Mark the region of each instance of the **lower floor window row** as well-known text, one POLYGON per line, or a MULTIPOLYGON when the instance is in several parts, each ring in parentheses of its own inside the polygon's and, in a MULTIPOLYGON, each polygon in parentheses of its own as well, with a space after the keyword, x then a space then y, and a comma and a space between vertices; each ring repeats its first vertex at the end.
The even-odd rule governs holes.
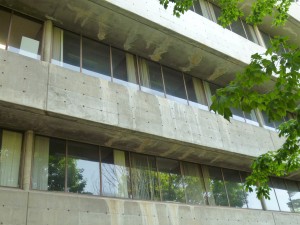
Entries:
MULTIPOLYGON (((34 142, 34 149, 31 188, 35 190, 56 191, 70 192, 74 193, 145 200, 175 202, 192 204, 226 206, 241 208, 263 209, 261 203, 254 193, 246 192, 242 186, 248 173, 235 170, 203 165, 124 151, 110 148, 42 136, 36 136, 34 142)), ((14 131, 0 129, 0 186, 13 187, 20 187, 20 176, 22 169, 22 153, 23 133, 14 131)), ((265 200, 267 209, 272 210, 292 212, 300 212, 300 191, 298 182, 279 178, 271 178, 270 183, 271 190, 270 194, 271 200, 265 200)))

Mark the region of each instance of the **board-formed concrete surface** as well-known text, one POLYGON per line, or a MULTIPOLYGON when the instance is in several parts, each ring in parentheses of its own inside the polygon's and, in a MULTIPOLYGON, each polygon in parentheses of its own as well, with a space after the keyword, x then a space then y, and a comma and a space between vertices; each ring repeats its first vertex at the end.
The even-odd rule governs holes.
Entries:
POLYGON ((229 165, 222 165, 226 167, 231 164, 240 164, 247 168, 253 158, 269 150, 279 148, 282 143, 275 132, 245 123, 233 120, 229 123, 221 117, 213 113, 183 104, 161 97, 153 95, 102 79, 95 77, 89 76, 54 65, 32 59, 13 53, 0 50, 0 106, 4 105, 1 114, 3 126, 11 126, 20 129, 33 129, 38 134, 50 135, 69 134, 69 136, 59 136, 57 137, 82 140, 85 135, 92 141, 88 129, 94 129, 95 143, 112 147, 118 147, 122 149, 201 163, 220 165, 218 162, 225 162, 229 165), (14 116, 14 110, 22 114, 14 116), (18 70, 15 64, 22 67, 18 70))
POLYGON ((283 225, 293 225, 300 224, 300 215, 293 213, 287 213, 257 210, 241 209, 226 207, 198 206, 173 203, 154 202, 109 198, 63 193, 28 191, 0 188, 0 224, 7 225, 200 225, 283 225))

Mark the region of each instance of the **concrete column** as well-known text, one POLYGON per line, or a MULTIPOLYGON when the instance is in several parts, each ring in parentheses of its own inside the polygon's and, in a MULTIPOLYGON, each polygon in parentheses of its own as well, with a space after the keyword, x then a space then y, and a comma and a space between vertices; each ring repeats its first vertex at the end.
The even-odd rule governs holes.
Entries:
POLYGON ((52 61, 51 60, 52 44, 53 29, 53 25, 51 20, 48 20, 44 22, 44 32, 43 41, 42 56, 42 60, 48 62, 52 61))
POLYGON ((24 157, 23 178, 22 182, 23 186, 23 189, 27 191, 28 189, 29 191, 31 180, 31 170, 33 154, 34 142, 34 132, 30 130, 25 132, 24 145, 24 157))

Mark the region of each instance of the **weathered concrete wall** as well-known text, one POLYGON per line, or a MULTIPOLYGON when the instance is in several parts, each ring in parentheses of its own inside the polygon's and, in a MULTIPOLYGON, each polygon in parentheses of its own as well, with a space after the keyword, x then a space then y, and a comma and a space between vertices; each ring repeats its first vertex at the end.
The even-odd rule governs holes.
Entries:
POLYGON ((225 207, 197 206, 172 203, 142 201, 96 197, 90 196, 71 194, 47 192, 24 191, 15 189, 8 189, 0 188, 0 223, 4 225, 106 225, 187 225, 194 225, 198 224, 205 225, 273 225, 300 224, 300 215, 293 213, 284 213, 258 210, 240 209, 225 207))
MULTIPOLYGON (((282 142, 273 131, 268 130, 233 120, 229 123, 219 116, 209 112, 136 90, 98 78, 89 76, 50 64, 5 51, 0 51, 0 96, 1 104, 9 104, 7 108, 10 116, 5 114, 6 110, 2 110, 2 124, 6 122, 8 128, 12 126, 21 129, 31 129, 37 133, 50 134, 57 130, 64 130, 70 120, 74 122, 79 121, 86 121, 90 126, 99 127, 96 136, 104 144, 108 146, 124 146, 125 150, 130 150, 186 160, 199 162, 201 158, 209 164, 214 162, 218 157, 220 161, 233 163, 232 154, 236 155, 239 162, 238 156, 245 156, 251 159, 269 150, 278 148, 282 142), (20 111, 25 110, 27 115, 13 117, 12 107, 20 111), (64 118, 50 123, 42 122, 50 117, 64 118), (25 128, 21 126, 32 121, 33 125, 25 128), (224 154, 232 155, 226 160, 224 154)), ((84 134, 84 126, 78 126, 79 131, 84 134)))

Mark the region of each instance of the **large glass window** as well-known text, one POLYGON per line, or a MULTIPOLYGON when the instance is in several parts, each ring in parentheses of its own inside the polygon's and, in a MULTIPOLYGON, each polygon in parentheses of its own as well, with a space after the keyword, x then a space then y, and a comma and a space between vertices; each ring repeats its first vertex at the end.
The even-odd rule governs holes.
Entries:
POLYGON ((184 103, 187 103, 186 91, 185 90, 183 78, 183 74, 181 72, 165 67, 163 67, 163 74, 165 85, 166 90, 167 98, 174 99, 177 101, 184 103))
POLYGON ((131 196, 130 188, 129 163, 129 157, 128 152, 121 151, 117 150, 107 149, 101 150, 101 164, 102 190, 102 194, 105 196, 117 197, 128 198, 131 196))
POLYGON ((1 130, 0 128, 0 186, 18 187, 19 185, 19 179, 20 163, 21 155, 22 139, 22 135, 21 133, 5 130, 1 130))
POLYGON ((243 184, 240 176, 239 171, 226 169, 222 169, 227 192, 228 194, 229 202, 231 207, 246 208, 248 207, 247 204, 246 196, 245 196, 243 184))
POLYGON ((157 158, 157 165, 159 173, 159 180, 162 198, 163 202, 164 201, 185 202, 185 194, 182 177, 181 174, 180 165, 179 161, 161 158, 157 158))
POLYGON ((284 211, 293 212, 293 207, 291 203, 291 198, 290 200, 289 194, 287 188, 283 179, 277 178, 272 177, 271 179, 273 188, 274 188, 278 202, 279 206, 281 211, 284 211))
POLYGON ((53 40, 52 63, 80 72, 80 36, 76 34, 66 31, 62 30, 58 28, 54 28, 53 33, 53 40))
POLYGON ((106 45, 83 37, 82 42, 82 72, 89 75, 100 77, 106 79, 111 79, 110 62, 110 50, 109 46, 106 45))
POLYGON ((193 106, 196 106, 203 109, 208 110, 207 102, 206 98, 202 81, 198 78, 193 77, 185 74, 184 76, 187 92, 188 96, 189 104, 193 106))
POLYGON ((287 188, 290 198, 290 202, 287 202, 287 206, 291 209, 293 208, 294 212, 300 212, 300 190, 298 185, 297 182, 288 180, 285 180, 286 186, 287 184, 287 188))
POLYGON ((99 160, 100 156, 98 147, 93 145, 84 144, 76 142, 68 142, 67 167, 67 188, 68 192, 72 192, 85 194, 100 195, 100 169, 99 160))
POLYGON ((140 59, 139 62, 140 67, 141 85, 141 89, 146 92, 155 94, 156 95, 164 96, 164 90, 162 78, 161 67, 159 64, 145 59, 140 59))
POLYGON ((203 177, 200 169, 199 165, 191 163, 185 162, 183 162, 182 165, 183 169, 184 179, 183 178, 185 189, 186 195, 186 199, 187 203, 192 204, 198 204, 203 205, 207 204, 206 198, 206 194, 203 177))
MULTIPOLYGON (((252 186, 253 190, 253 192, 249 192, 249 191, 245 193, 247 203, 248 207, 248 208, 255 209, 262 209, 261 201, 256 197, 256 187, 254 186, 252 186)), ((240 172, 241 174, 242 182, 245 183, 245 181, 246 177, 250 174, 248 174, 244 172, 240 172)))
POLYGON ((229 203, 223 179, 221 168, 208 166, 203 166, 203 173, 206 187, 208 196, 208 200, 210 205, 225 206, 229 206, 229 203))
POLYGON ((158 181, 156 165, 155 157, 132 153, 130 156, 131 160, 131 169, 132 189, 133 197, 134 199, 151 200, 160 200, 160 195, 158 181))
POLYGON ((138 88, 138 85, 132 85, 134 84, 138 84, 137 72, 136 65, 136 58, 134 55, 130 54, 118 49, 112 48, 112 57, 113 77, 113 81, 119 83, 124 84, 127 86, 131 84, 132 87, 134 87, 138 88))
POLYGON ((14 52, 33 58, 40 59, 41 49, 41 42, 43 30, 42 29, 42 24, 14 14, 12 17, 12 22, 10 36, 9 34, 8 50, 14 52))
POLYGON ((9 26, 11 17, 11 13, 8 12, 3 10, 0 7, 0 19, 1 17, 0 24, 0 49, 6 49, 6 47, 8 35, 9 26))

